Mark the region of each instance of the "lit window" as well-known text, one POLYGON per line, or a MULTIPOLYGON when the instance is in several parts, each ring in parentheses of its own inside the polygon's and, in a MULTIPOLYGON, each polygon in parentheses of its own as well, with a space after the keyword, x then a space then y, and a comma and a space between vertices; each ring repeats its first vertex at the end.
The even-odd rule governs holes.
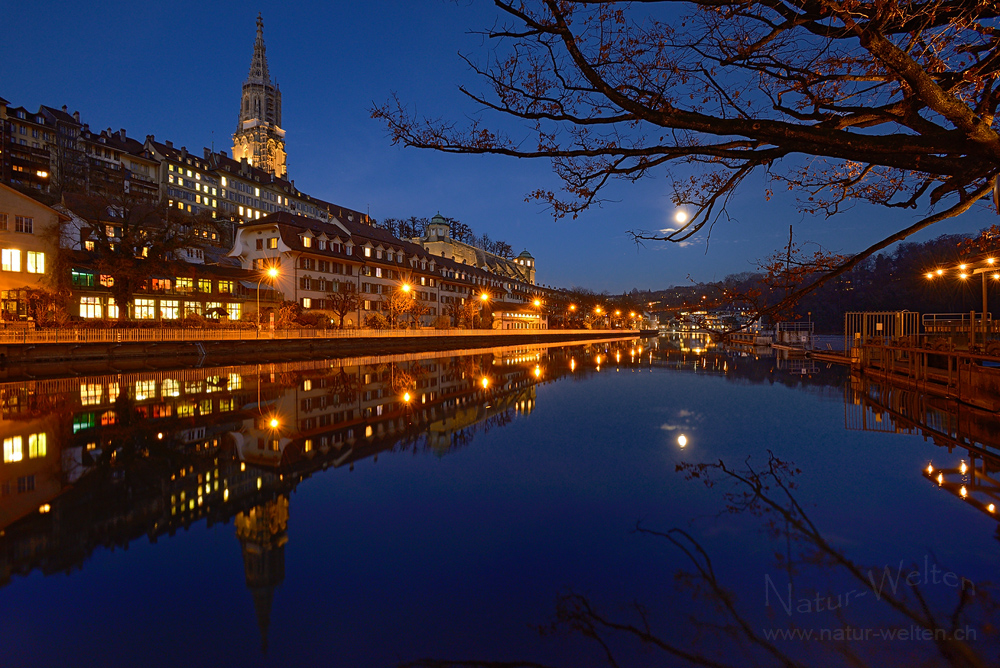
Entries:
POLYGON ((255 196, 258 197, 260 196, 260 191, 259 187, 256 187, 255 190, 255 196))
MULTIPOLYGON (((71 281, 72 285, 82 287, 94 287, 94 274, 75 269, 71 269, 71 281)), ((4 269, 6 269, 6 256, 4 255, 2 260, 4 269)))
POLYGON ((218 280, 218 293, 231 294, 234 292, 234 281, 226 280, 218 280))
POLYGON ((307 309, 312 307, 312 300, 309 298, 302 298, 302 306, 307 309))
POLYGON ((4 463, 20 462, 23 458, 23 447, 21 435, 3 439, 4 459, 4 463))
POLYGON ((242 316, 241 304, 237 303, 227 303, 228 317, 232 320, 240 320, 242 316))
POLYGON ((307 379, 303 381, 303 391, 311 391, 312 389, 312 381, 311 379, 307 379))
POLYGON ((113 297, 109 297, 107 303, 107 314, 108 318, 117 319, 119 316, 119 310, 117 306, 113 297))
POLYGON ((241 389, 242 385, 242 376, 236 373, 231 373, 228 377, 227 386, 228 390, 232 391, 241 389))
POLYGON ((45 273, 45 255, 43 252, 27 251, 27 269, 28 273, 32 273, 41 274, 45 273))
POLYGON ((206 308, 206 316, 217 319, 219 318, 219 311, 214 309, 222 309, 223 307, 221 302, 207 302, 205 306, 206 308))
POLYGON ((101 286, 108 287, 113 287, 114 283, 114 279, 112 275, 102 274, 99 277, 99 282, 101 286))
POLYGON ((102 385, 98 384, 81 384, 80 389, 80 393, 81 405, 87 406, 100 404, 103 392, 102 385))
POLYGON ((95 249, 95 242, 89 240, 84 242, 84 249, 87 251, 94 251, 95 249))
POLYGON ((85 296, 80 298, 80 316, 84 318, 102 318, 102 309, 100 297, 89 297, 85 296))
POLYGON ((180 395, 180 386, 177 380, 168 378, 163 380, 161 387, 161 396, 168 397, 176 397, 180 395))
POLYGON ((312 239, 313 238, 306 236, 302 238, 302 243, 303 247, 308 248, 312 247, 312 239))
POLYGON ((175 283, 176 289, 180 292, 188 293, 193 290, 194 283, 194 279, 191 278, 177 277, 175 283))
POLYGON ((179 301, 175 300, 160 300, 160 319, 173 320, 179 318, 179 301))
POLYGON ((155 300, 151 299, 135 299, 134 317, 137 319, 155 319, 155 300))
POLYGON ((47 435, 44 433, 33 434, 29 435, 29 458, 36 458, 45 457, 47 452, 47 435))
POLYGON ((371 257, 371 252, 372 248, 366 247, 364 249, 364 256, 367 257, 371 257))
POLYGON ((221 180, 221 185, 225 188, 228 184, 227 178, 223 176, 221 180))
POLYGON ((278 239, 276 238, 268 238, 267 241, 267 247, 270 249, 276 249, 277 247, 277 243, 278 239))
POLYGON ((0 252, 0 267, 4 271, 10 271, 17 272, 21 271, 21 251, 17 249, 3 249, 0 252))

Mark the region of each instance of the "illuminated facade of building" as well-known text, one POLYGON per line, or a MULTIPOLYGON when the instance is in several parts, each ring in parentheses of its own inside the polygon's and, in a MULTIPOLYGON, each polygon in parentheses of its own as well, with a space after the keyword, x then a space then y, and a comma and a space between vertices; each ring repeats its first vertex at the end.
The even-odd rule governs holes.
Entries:
POLYGON ((237 161, 245 160, 251 165, 280 178, 287 175, 284 132, 281 126, 281 94, 277 84, 271 81, 266 58, 262 18, 258 14, 256 39, 249 74, 242 88, 242 95, 237 130, 233 137, 233 158, 237 161))
POLYGON ((69 220, 67 216, 5 185, 0 184, 0 295, 3 320, 14 320, 26 317, 30 291, 48 288, 47 279, 55 266, 57 230, 61 221, 69 220))
POLYGON ((403 291, 420 304, 417 326, 456 326, 456 311, 471 299, 483 302, 481 308, 490 308, 494 327, 508 329, 547 329, 547 319, 542 308, 533 306, 536 299, 552 297, 529 282, 431 253, 420 244, 395 238, 389 232, 361 222, 335 219, 329 223, 302 216, 278 213, 240 227, 230 256, 239 260, 243 268, 263 278, 268 269, 275 268, 277 276, 268 279, 286 299, 296 302, 305 311, 329 311, 330 294, 352 289, 359 295, 358 307, 344 318, 345 326, 362 326, 373 312, 390 312, 395 294, 403 291))

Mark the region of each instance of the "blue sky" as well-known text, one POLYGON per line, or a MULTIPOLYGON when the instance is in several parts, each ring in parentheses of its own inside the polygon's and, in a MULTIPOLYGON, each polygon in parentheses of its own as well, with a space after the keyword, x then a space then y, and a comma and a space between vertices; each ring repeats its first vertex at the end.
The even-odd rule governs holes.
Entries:
MULTIPOLYGON (((662 175, 634 184, 616 184, 608 193, 612 201, 573 220, 555 220, 541 205, 525 201, 525 194, 538 187, 559 187, 546 162, 483 156, 457 156, 390 146, 384 127, 370 118, 370 108, 396 93, 422 115, 461 121, 480 112, 457 91, 460 84, 477 87, 476 78, 457 54, 485 57, 489 45, 474 31, 490 27, 497 16, 490 0, 389 0, 265 3, 223 2, 105 3, 4 2, 4 38, 0 43, 0 95, 16 106, 67 105, 95 130, 124 128, 140 140, 148 133, 195 151, 208 146, 230 150, 241 90, 251 59, 257 11, 263 12, 270 73, 281 85, 290 177, 302 191, 351 208, 370 212, 374 218, 445 215, 467 222, 477 232, 508 241, 517 253, 526 248, 537 258, 539 283, 617 292, 716 279, 753 268, 753 262, 785 244, 791 223, 798 241, 816 241, 831 250, 850 254, 917 220, 921 212, 888 211, 861 206, 832 219, 801 216, 787 192, 765 201, 761 179, 747 181, 730 205, 731 219, 718 223, 707 246, 704 237, 685 247, 654 243, 638 249, 626 232, 633 228, 656 229, 668 226, 673 216, 669 183, 662 175)), ((945 233, 975 231, 998 220, 995 212, 983 207, 913 238, 919 241, 945 233)))

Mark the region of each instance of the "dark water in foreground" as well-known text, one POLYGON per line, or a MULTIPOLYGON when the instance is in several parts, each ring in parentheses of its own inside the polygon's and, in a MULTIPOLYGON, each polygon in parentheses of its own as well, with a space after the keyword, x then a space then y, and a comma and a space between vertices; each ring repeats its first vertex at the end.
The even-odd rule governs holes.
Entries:
POLYGON ((606 665, 609 651, 622 666, 690 665, 679 655, 731 665, 847 665, 842 653, 856 653, 860 665, 973 665, 943 659, 968 649, 949 640, 965 634, 985 666, 999 663, 988 581, 998 577, 997 465, 1000 424, 995 417, 850 378, 846 371, 800 360, 759 359, 702 351, 696 344, 661 341, 497 351, 465 357, 435 354, 80 378, 0 387, 4 452, 0 479, 0 666, 341 666, 448 665, 446 659, 568 666, 606 665), (727 469, 678 469, 678 465, 722 462, 727 469), (969 606, 951 618, 963 593, 969 606))

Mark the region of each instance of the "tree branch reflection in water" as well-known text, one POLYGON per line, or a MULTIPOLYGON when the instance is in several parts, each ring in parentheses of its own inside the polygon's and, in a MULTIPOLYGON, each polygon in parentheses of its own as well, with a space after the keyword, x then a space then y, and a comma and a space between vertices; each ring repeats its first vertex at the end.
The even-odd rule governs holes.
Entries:
MULTIPOLYGON (((925 590, 926 576, 916 564, 892 574, 900 586, 887 586, 884 569, 863 566, 832 545, 797 499, 794 466, 770 454, 765 467, 758 471, 747 458, 743 469, 732 469, 721 460, 715 463, 679 464, 676 469, 689 481, 699 481, 712 490, 721 490, 722 514, 747 515, 761 522, 768 537, 789 546, 786 555, 776 554, 778 565, 791 580, 813 569, 831 569, 825 582, 830 583, 842 576, 866 602, 876 602, 875 617, 852 616, 850 605, 830 605, 825 620, 837 623, 843 633, 826 633, 794 624, 764 626, 723 582, 707 549, 689 532, 679 528, 662 531, 636 525, 635 533, 667 541, 687 559, 689 569, 676 572, 676 585, 690 594, 691 601, 707 601, 709 616, 686 615, 691 635, 679 641, 656 629, 651 614, 641 603, 633 603, 625 615, 612 616, 602 611, 583 593, 569 592, 558 596, 554 619, 538 629, 542 636, 564 633, 595 643, 594 655, 610 666, 643 665, 689 665, 725 668, 749 665, 770 665, 783 667, 917 665, 981 668, 990 665, 965 637, 964 631, 974 629, 979 640, 995 641, 994 619, 998 608, 986 584, 963 580, 948 605, 937 605, 925 590), (891 638, 932 641, 892 643, 891 638), (635 650, 642 649, 639 664, 634 660, 635 650)), ((405 663, 403 668, 536 668, 547 665, 530 661, 452 660, 430 658, 405 663)), ((830 592, 812 588, 795 594, 796 601, 835 599, 830 592)))

